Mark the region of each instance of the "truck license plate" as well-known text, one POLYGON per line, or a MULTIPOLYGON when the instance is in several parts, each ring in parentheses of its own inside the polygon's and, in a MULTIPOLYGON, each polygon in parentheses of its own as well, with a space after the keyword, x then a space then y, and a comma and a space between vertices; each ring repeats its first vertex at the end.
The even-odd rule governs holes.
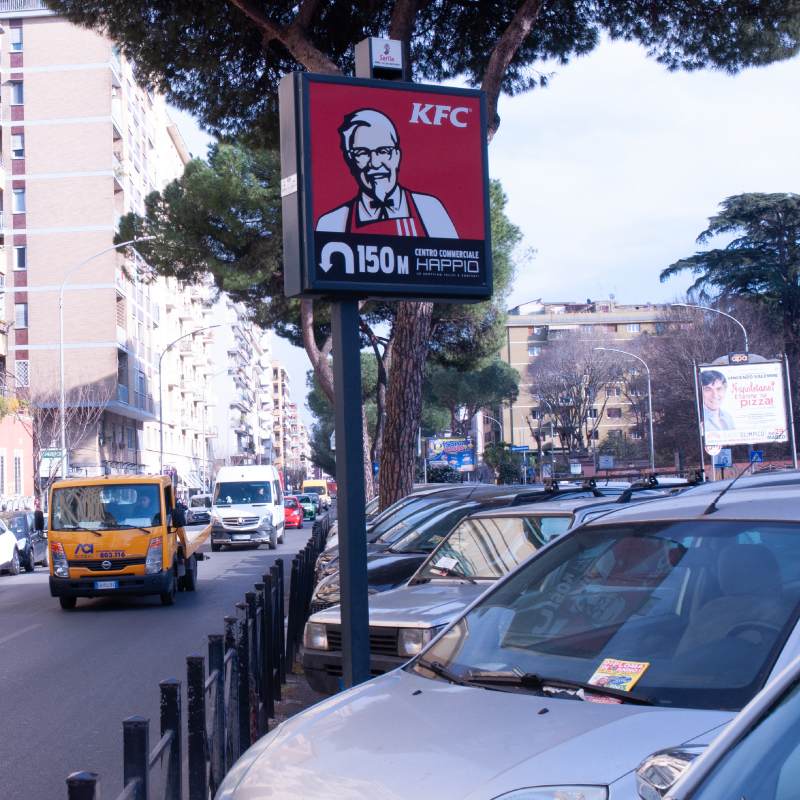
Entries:
POLYGON ((231 536, 232 540, 250 540, 251 537, 250 534, 235 534, 231 536))
POLYGON ((118 588, 118 581, 95 581, 95 589, 114 589, 118 588))

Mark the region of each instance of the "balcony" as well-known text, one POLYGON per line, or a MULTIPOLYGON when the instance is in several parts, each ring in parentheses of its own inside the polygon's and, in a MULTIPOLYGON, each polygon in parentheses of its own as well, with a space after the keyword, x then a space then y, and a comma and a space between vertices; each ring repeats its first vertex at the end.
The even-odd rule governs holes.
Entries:
POLYGON ((167 310, 173 310, 178 308, 179 306, 177 295, 174 291, 167 291, 165 294, 165 306, 167 310))
POLYGON ((153 323, 155 327, 160 327, 160 307, 154 303, 151 307, 153 323))
POLYGON ((193 347, 191 342, 187 341, 183 341, 179 343, 179 354, 181 358, 190 358, 194 356, 193 347))
POLYGON ((116 232, 119 232, 120 228, 121 216, 115 209, 114 214, 114 228, 116 232))
POLYGON ((126 347, 127 345, 127 336, 126 329, 118 325, 116 327, 116 340, 119 345, 126 347))
POLYGON ((217 426, 206 426, 205 434, 206 438, 218 438, 218 430, 217 426))
POLYGON ((182 321, 191 321, 194 317, 191 306, 189 305, 183 305, 179 311, 179 319, 182 321))
POLYGON ((180 379, 180 384, 181 394, 185 396, 190 395, 195 393, 195 387, 194 383, 189 380, 180 379))
POLYGON ((112 99, 111 105, 113 136, 115 140, 123 139, 123 131, 124 129, 122 121, 122 105, 120 99, 112 99))
POLYGON ((110 51, 109 58, 112 74, 112 85, 116 87, 122 87, 121 76, 121 65, 117 53, 115 53, 115 48, 112 47, 110 51))

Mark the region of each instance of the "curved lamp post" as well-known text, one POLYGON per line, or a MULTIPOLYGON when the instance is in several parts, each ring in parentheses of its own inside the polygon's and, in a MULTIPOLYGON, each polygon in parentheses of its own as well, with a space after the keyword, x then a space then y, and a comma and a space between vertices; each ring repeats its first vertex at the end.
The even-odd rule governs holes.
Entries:
POLYGON ((544 403, 548 407, 551 418, 551 478, 555 479, 554 441, 553 423, 553 419, 555 415, 551 404, 541 396, 536 396, 525 393, 519 393, 520 396, 525 396, 535 400, 540 403, 544 403))
POLYGON ((90 261, 108 252, 127 246, 156 238, 152 236, 148 236, 124 242, 104 249, 85 259, 70 270, 62 282, 59 295, 59 331, 60 377, 60 417, 61 439, 61 462, 64 466, 63 471, 63 477, 68 477, 69 471, 69 458, 66 446, 65 399, 64 362, 64 333, 63 310, 63 295, 66 284, 72 275, 81 267, 90 261))
POLYGON ((651 470, 655 473, 654 458, 653 419, 652 410, 651 380, 650 371, 646 363, 639 357, 629 352, 620 350, 614 348, 596 347, 593 350, 601 350, 621 353, 638 360, 645 368, 647 374, 648 396, 649 429, 650 433, 650 460, 651 470))
POLYGON ((159 473, 163 475, 163 455, 164 451, 163 432, 163 402, 162 361, 164 356, 175 344, 184 339, 206 330, 208 330, 221 326, 217 325, 208 326, 191 331, 179 337, 168 345, 162 352, 159 358, 158 370, 159 378, 159 414, 160 436, 160 450, 159 473))
POLYGON ((734 317, 727 313, 713 308, 703 306, 684 303, 671 303, 670 306, 677 306, 708 311, 721 315, 735 322, 742 330, 744 338, 744 344, 745 352, 749 352, 748 347, 748 339, 746 330, 742 323, 734 317))
POLYGON ((204 382, 202 393, 203 417, 202 458, 202 473, 203 493, 205 493, 206 487, 206 451, 207 447, 206 426, 206 412, 205 393, 211 381, 224 374, 228 374, 228 368, 220 371, 204 382))
MULTIPOLYGON (((502 433, 502 423, 485 412, 481 412, 483 417, 487 418, 491 421, 498 425, 502 433)), ((523 473, 523 485, 527 485, 527 476, 524 470, 523 473)), ((513 416, 512 418, 512 447, 513 445, 513 416)), ((515 412, 520 416, 522 420, 524 426, 524 419, 520 413, 521 412, 515 412)), ((523 439, 524 437, 524 427, 523 429, 523 439)), ((509 410, 514 411, 514 408, 509 410)))

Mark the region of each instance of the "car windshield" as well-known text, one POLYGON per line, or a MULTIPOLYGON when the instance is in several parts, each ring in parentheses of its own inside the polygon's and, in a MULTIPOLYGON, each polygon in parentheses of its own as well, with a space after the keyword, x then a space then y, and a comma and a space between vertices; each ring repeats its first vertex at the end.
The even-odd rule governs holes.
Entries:
POLYGON ((272 489, 270 481, 258 481, 256 482, 225 482, 216 484, 213 501, 215 505, 250 504, 272 503, 272 489))
POLYGON ((102 485, 74 486, 54 490, 51 519, 51 530, 69 530, 77 528, 98 529, 113 529, 121 527, 149 527, 161 524, 161 513, 158 484, 121 484, 103 483, 102 485))
POLYGON ((190 507, 195 508, 205 508, 211 506, 211 501, 210 497, 206 496, 194 496, 190 501, 190 507))
POLYGON ((420 569, 415 579, 430 579, 447 576, 455 573, 474 578, 497 579, 518 566, 552 538, 561 534, 570 527, 572 516, 556 516, 482 517, 463 520, 446 538, 420 569))
POLYGON ((556 541, 488 595, 424 655, 428 662, 438 661, 459 675, 489 670, 517 674, 530 674, 613 687, 622 679, 604 674, 623 661, 635 666, 619 667, 637 675, 635 685, 628 682, 625 687, 661 706, 738 710, 762 687, 797 618, 800 593, 800 526, 796 523, 694 520, 690 521, 637 523, 580 528, 556 541))
MULTIPOLYGON (((377 542, 390 545, 398 541, 414 530, 422 523, 436 517, 444 510, 453 508, 456 504, 456 501, 446 502, 440 502, 434 506, 428 506, 418 510, 415 514, 411 514, 403 519, 397 521, 382 534, 377 540, 377 542)), ((443 539, 445 535, 442 535, 439 541, 443 539)))
POLYGON ((431 518, 410 530, 399 540, 394 543, 390 548, 392 552, 418 552, 429 553, 433 551, 459 521, 475 511, 480 505, 474 501, 470 503, 458 503, 451 510, 445 511, 438 509, 436 514, 431 518))
POLYGON ((307 504, 312 502, 309 496, 307 495, 303 495, 298 497, 299 502, 301 503, 305 503, 307 504))
POLYGON ((297 500, 293 498, 284 498, 284 508, 297 508, 298 506, 297 500))
POLYGON ((373 520, 370 533, 372 537, 377 537, 378 541, 386 543, 388 541, 384 536, 396 523, 422 511, 442 504, 443 500, 434 495, 421 498, 404 498, 410 502, 399 501, 373 520))
POLYGON ((5 524, 6 528, 15 534, 18 539, 24 537, 27 533, 27 528, 25 516, 24 514, 14 514, 2 517, 2 520, 5 524))

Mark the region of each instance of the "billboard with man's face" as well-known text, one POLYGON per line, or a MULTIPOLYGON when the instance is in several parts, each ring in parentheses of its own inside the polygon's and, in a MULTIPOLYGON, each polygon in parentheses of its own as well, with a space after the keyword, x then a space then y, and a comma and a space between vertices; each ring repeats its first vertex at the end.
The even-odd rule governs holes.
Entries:
POLYGON ((489 232, 488 179, 484 93, 480 91, 296 73, 281 83, 282 181, 287 296, 422 297, 473 300, 489 298, 492 290, 489 232))
POLYGON ((735 444, 748 444, 788 441, 788 433, 784 395, 783 368, 781 362, 763 362, 735 365, 706 366, 700 368, 702 413, 705 444, 725 447, 735 444))

